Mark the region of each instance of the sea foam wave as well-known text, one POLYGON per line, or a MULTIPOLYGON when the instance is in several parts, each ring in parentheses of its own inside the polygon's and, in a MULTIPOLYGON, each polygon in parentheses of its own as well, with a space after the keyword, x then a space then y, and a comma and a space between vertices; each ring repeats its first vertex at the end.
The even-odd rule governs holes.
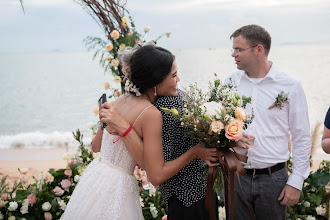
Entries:
MULTIPOLYGON (((47 133, 37 131, 33 132, 20 133, 13 135, 0 135, 0 149, 22 148, 29 149, 47 149, 59 147, 78 147, 79 143, 74 139, 72 132, 61 132, 55 131, 47 133)), ((86 137, 84 136, 83 140, 85 144, 89 144, 91 141, 91 137, 86 137)))

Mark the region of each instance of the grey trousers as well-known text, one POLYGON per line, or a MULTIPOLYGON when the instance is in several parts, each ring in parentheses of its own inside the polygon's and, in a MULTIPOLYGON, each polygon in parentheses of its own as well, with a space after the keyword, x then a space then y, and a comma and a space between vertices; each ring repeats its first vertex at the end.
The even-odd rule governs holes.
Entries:
MULTIPOLYGON (((286 218, 286 206, 281 205, 278 199, 279 196, 286 184, 288 177, 287 169, 286 167, 282 169, 271 174, 265 174, 253 176, 251 175, 246 175, 240 176, 240 180, 242 188, 241 191, 236 173, 235 174, 235 220, 247 220, 252 219, 251 214, 253 214, 256 220, 282 220, 286 218)), ((230 219, 230 217, 226 219, 230 219)))

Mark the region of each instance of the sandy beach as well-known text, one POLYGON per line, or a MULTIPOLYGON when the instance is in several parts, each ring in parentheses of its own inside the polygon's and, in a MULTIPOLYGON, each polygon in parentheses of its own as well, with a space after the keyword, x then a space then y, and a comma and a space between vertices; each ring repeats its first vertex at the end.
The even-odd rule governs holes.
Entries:
MULTIPOLYGON (((67 151, 63 146, 63 148, 43 149, 1 149, 0 152, 0 179, 4 176, 8 175, 7 180, 12 184, 15 180, 19 180, 20 174, 17 168, 28 168, 30 172, 28 176, 30 183, 34 182, 32 176, 38 178, 40 171, 47 171, 51 168, 57 169, 66 168, 67 161, 62 159, 63 154, 67 151)), ((330 155, 324 153, 322 149, 318 148, 315 153, 313 160, 313 166, 310 170, 316 170, 322 160, 330 160, 330 155)), ((68 152, 74 153, 76 148, 69 148, 68 152)))
MULTIPOLYGON (((67 161, 62 159, 63 154, 66 152, 66 148, 55 148, 53 149, 32 149, 34 150, 26 149, 0 149, 0 178, 8 175, 7 179, 11 184, 15 182, 13 181, 18 181, 20 177, 20 172, 19 174, 18 168, 29 168, 28 180, 29 184, 34 182, 32 176, 35 176, 37 179, 41 171, 47 171, 51 168, 57 169, 66 168, 67 161)), ((75 152, 75 148, 70 148, 67 152, 75 152)))

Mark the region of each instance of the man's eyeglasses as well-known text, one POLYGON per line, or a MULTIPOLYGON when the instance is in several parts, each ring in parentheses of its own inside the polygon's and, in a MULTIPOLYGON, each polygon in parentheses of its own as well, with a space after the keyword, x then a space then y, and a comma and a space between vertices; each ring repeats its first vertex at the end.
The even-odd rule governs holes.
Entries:
POLYGON ((238 55, 242 52, 244 51, 255 47, 259 45, 258 44, 247 48, 241 49, 237 48, 235 49, 231 49, 231 52, 237 55, 238 55))

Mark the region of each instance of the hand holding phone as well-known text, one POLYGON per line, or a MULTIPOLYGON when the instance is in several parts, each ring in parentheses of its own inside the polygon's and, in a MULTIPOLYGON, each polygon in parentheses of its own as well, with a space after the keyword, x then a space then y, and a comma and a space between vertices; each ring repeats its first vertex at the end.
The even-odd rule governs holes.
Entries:
MULTIPOLYGON (((100 98, 98 101, 99 111, 101 110, 101 107, 103 103, 107 102, 106 94, 104 93, 100 98)), ((107 125, 107 124, 102 122, 101 127, 102 131, 107 125)))

